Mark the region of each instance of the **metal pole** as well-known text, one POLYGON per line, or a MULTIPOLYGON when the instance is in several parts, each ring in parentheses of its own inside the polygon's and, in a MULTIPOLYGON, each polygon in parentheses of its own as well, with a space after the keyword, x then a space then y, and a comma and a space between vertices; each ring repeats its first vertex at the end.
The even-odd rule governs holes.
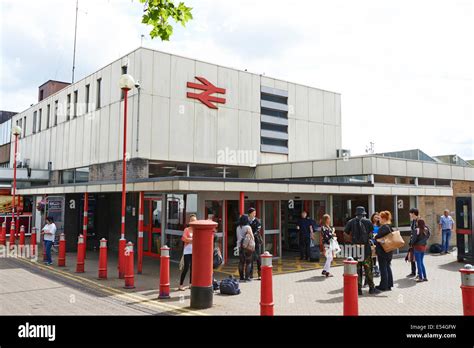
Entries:
POLYGON ((119 278, 122 279, 125 273, 125 246, 126 242, 125 237, 125 223, 126 201, 126 156, 127 124, 127 116, 128 94, 128 89, 123 87, 124 99, 124 125, 123 148, 122 178, 122 191, 121 214, 121 236, 119 242, 119 261, 118 265, 119 271, 119 278))
POLYGON ((72 83, 74 83, 75 64, 76 46, 77 28, 78 10, 78 0, 76 0, 76 9, 75 24, 74 41, 73 58, 72 77, 72 83))
MULTIPOLYGON (((15 222, 16 200, 16 184, 17 164, 17 158, 18 140, 18 136, 19 135, 15 134, 14 157, 13 172, 13 196, 12 215, 12 221, 15 222)), ((12 233, 12 231, 9 232, 12 233)))
POLYGON ((86 191, 84 194, 84 202, 83 221, 83 228, 84 246, 84 258, 86 258, 87 240, 88 220, 88 194, 86 191))

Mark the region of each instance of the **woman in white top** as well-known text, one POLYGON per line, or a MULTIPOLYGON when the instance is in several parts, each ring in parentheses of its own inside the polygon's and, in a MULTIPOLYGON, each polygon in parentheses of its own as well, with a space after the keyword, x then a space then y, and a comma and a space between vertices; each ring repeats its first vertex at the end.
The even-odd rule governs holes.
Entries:
MULTIPOLYGON (((192 227, 188 227, 184 231, 182 238, 181 238, 184 244, 183 252, 184 264, 183 271, 182 269, 180 280, 180 284, 178 290, 183 291, 185 290, 184 284, 184 280, 189 269, 190 274, 188 279, 191 287, 192 273, 192 249, 193 231, 192 227)), ((196 214, 191 214, 189 218, 189 223, 197 220, 196 214)))
POLYGON ((42 235, 43 235, 44 242, 44 246, 46 251, 46 259, 45 264, 50 265, 52 265, 51 249, 53 245, 55 238, 56 230, 57 230, 52 217, 47 217, 46 220, 46 224, 43 228, 41 234, 42 235))
POLYGON ((250 269, 251 267, 254 249, 253 250, 244 248, 243 244, 246 237, 254 241, 254 237, 251 228, 249 224, 249 219, 247 215, 242 215, 239 220, 236 232, 237 236, 237 246, 239 249, 239 271, 240 281, 251 281, 250 274, 250 269))

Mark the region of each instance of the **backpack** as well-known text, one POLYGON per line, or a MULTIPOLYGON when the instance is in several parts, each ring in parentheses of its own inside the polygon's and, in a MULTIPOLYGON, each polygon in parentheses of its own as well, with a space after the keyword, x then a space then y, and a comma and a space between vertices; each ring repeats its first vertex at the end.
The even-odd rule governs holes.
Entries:
POLYGON ((439 244, 432 244, 430 247, 430 253, 441 253, 442 249, 441 245, 439 244))
POLYGON ((219 287, 220 285, 220 292, 221 294, 230 295, 236 295, 240 294, 239 282, 232 276, 229 276, 229 278, 226 278, 221 281, 219 287))
POLYGON ((220 249, 216 248, 214 249, 213 258, 213 267, 214 269, 218 267, 222 264, 223 260, 219 250, 220 249))
POLYGON ((353 224, 358 224, 359 228, 358 229, 354 228, 352 232, 352 243, 355 244, 364 244, 364 245, 369 243, 369 234, 365 225, 363 222, 364 219, 360 219, 360 220, 356 218, 353 224))
POLYGON ((242 248, 248 251, 255 251, 255 242, 251 235, 248 233, 247 232, 243 240, 242 241, 242 248))

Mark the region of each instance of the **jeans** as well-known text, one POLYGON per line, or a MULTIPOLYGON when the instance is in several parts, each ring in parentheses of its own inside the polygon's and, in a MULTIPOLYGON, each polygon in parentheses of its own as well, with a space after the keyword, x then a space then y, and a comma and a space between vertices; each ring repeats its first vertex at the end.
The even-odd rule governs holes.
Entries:
POLYGON ((310 256, 310 237, 308 236, 309 237, 304 237, 299 239, 300 255, 300 259, 303 260, 309 260, 310 256))
POLYGON ((185 254, 184 257, 184 267, 181 273, 180 281, 180 285, 183 285, 187 273, 189 268, 190 275, 189 273, 189 279, 190 285, 192 282, 192 254, 185 254))
POLYGON ((442 232, 442 251, 447 252, 449 251, 449 243, 451 236, 451 230, 449 229, 443 229, 442 232))
POLYGON ((422 251, 419 251, 415 250, 414 253, 418 270, 418 275, 420 279, 427 279, 425 267, 423 259, 424 259, 424 254, 426 254, 422 251))
POLYGON ((392 254, 379 254, 378 257, 379 264, 380 278, 381 278, 379 286, 380 288, 385 290, 389 289, 394 286, 393 285, 393 277, 391 267, 392 254))
POLYGON ((54 242, 52 241, 45 240, 44 243, 45 248, 46 252, 46 262, 48 263, 52 263, 51 250, 52 247, 54 242))
POLYGON ((325 255, 326 259, 325 264, 323 270, 329 273, 331 265, 331 263, 333 259, 333 252, 330 248, 329 245, 325 245, 324 247, 325 251, 325 255))

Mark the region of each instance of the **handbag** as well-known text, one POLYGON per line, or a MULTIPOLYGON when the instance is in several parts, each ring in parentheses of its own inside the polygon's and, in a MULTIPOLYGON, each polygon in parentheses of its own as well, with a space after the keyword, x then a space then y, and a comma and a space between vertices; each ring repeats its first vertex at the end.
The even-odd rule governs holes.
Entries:
POLYGON ((332 237, 330 241, 330 250, 335 254, 337 254, 341 252, 341 247, 340 247, 336 237, 332 237))
POLYGON ((387 253, 391 252, 404 246, 405 243, 401 235, 399 230, 392 230, 390 233, 383 237, 375 240, 382 245, 383 250, 387 253))

